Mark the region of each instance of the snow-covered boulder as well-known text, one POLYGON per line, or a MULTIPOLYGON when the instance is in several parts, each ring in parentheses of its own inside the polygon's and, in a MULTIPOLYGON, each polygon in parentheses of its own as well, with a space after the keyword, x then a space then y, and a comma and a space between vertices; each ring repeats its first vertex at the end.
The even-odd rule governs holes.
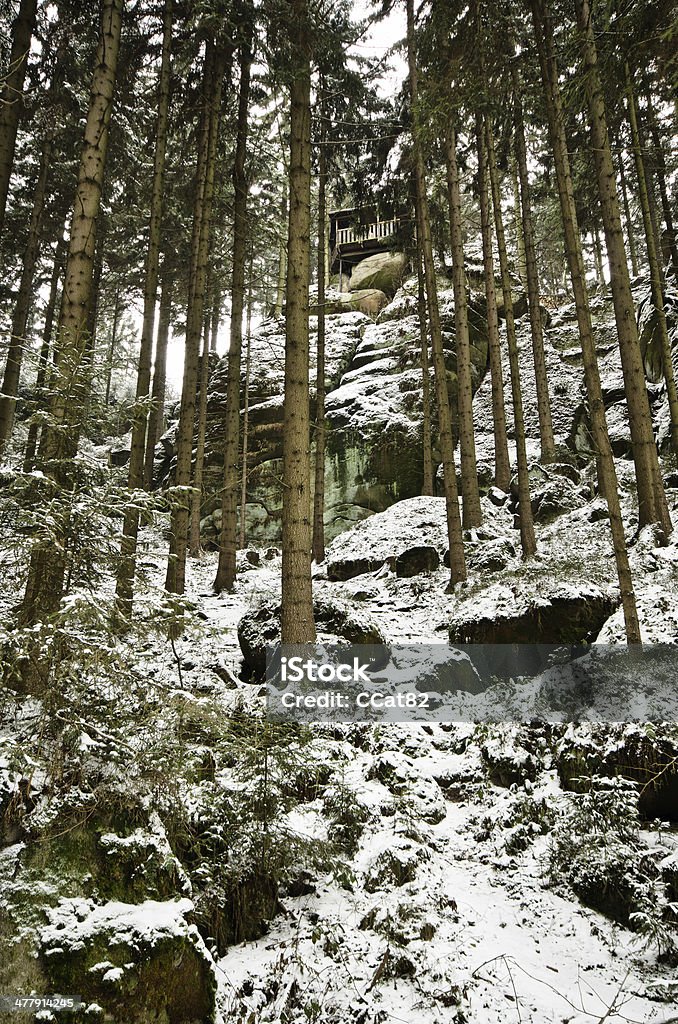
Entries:
POLYGON ((535 590, 531 581, 517 579, 511 586, 506 582, 497 582, 461 602, 453 613, 449 630, 450 642, 468 644, 574 644, 593 640, 618 605, 618 598, 595 584, 583 581, 564 583, 545 572, 540 590, 535 590))
POLYGON ((421 571, 430 571, 438 567, 447 547, 445 499, 419 496, 397 502, 388 509, 371 517, 335 539, 327 551, 328 575, 329 580, 347 580, 359 575, 377 570, 386 562, 398 575, 409 576, 421 571))
POLYGON ((349 287, 352 292, 362 289, 378 289, 390 298, 394 296, 401 282, 407 263, 407 258, 404 253, 399 252, 376 253, 363 260, 353 268, 350 280, 349 287))

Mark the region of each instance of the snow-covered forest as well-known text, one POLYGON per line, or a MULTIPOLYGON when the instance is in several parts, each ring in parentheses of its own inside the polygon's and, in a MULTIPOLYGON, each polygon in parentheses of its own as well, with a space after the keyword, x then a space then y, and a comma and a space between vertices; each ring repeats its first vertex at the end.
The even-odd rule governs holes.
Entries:
POLYGON ((140 1024, 668 1024, 678 1021, 678 692, 678 15, 672 2, 577 0, 358 0, 342 5, 316 0, 5 0, 0 6, 0 738, 0 1020, 140 1024), (286 651, 329 670, 359 662, 366 705, 285 704, 286 651))

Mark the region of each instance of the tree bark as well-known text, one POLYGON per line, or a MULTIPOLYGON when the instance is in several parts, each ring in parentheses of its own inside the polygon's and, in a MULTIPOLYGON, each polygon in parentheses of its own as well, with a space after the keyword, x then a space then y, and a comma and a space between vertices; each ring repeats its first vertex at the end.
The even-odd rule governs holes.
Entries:
POLYGON ((595 39, 588 0, 575 0, 585 77, 591 135, 611 279, 611 286, 628 408, 639 503, 639 522, 641 526, 657 522, 668 537, 672 529, 656 448, 638 336, 616 188, 616 180, 609 141, 604 97, 600 77, 595 39))
POLYGON ((567 143, 550 14, 542 0, 531 0, 532 11, 553 152, 564 233, 566 254, 574 295, 583 358, 585 381, 594 445, 596 449, 600 488, 607 503, 612 539, 628 643, 641 643, 641 634, 620 506, 617 476, 608 433, 589 304, 567 143))
POLYGON ((311 153, 311 88, 309 11, 306 0, 293 0, 290 33, 292 46, 293 74, 290 90, 291 113, 290 120, 289 205, 283 453, 282 583, 281 639, 284 644, 313 643, 316 636, 313 609, 311 573, 309 357, 309 308, 311 153))
POLYGON ((445 151, 453 273, 453 283, 455 314, 455 330, 458 394, 458 414, 462 489, 463 527, 468 529, 480 526, 482 522, 482 514, 478 482, 473 417, 473 403, 470 343, 463 244, 461 200, 456 150, 456 127, 451 123, 445 141, 445 151))
POLYGON ((521 544, 524 559, 532 557, 537 551, 531 506, 524 420, 517 339, 515 329, 510 277, 501 207, 501 198, 492 132, 489 119, 485 118, 488 171, 493 202, 496 238, 499 257, 510 368, 517 460, 521 544))
POLYGON ((106 363, 106 381, 104 401, 106 407, 108 407, 112 383, 112 378, 117 342, 117 334, 119 321, 121 310, 121 298, 119 289, 116 289, 114 298, 113 319, 111 327, 111 332, 106 363))
POLYGON ((37 0, 21 0, 17 17, 13 26, 9 68, 0 95, 0 234, 2 233, 15 150, 17 131, 23 107, 23 92, 32 36, 36 22, 37 0))
POLYGON ((514 204, 514 228, 516 247, 516 269, 524 290, 527 293, 528 283, 526 272, 526 257, 524 237, 522 224, 521 200, 517 160, 510 160, 511 180, 514 204))
MULTIPOLYGON (((149 393, 151 389, 151 367, 159 272, 160 248, 164 198, 165 165, 168 128, 171 65, 172 21, 172 0, 164 0, 161 62, 158 85, 158 103, 148 245, 145 267, 143 320, 137 373, 136 398, 132 424, 131 447, 127 486, 132 492, 143 487, 149 393)), ((117 608, 122 615, 129 616, 132 610, 139 518, 138 508, 133 496, 125 512, 121 545, 121 556, 117 574, 116 588, 117 608)))
POLYGON ((200 362, 198 404, 195 452, 193 468, 189 536, 188 545, 190 556, 194 558, 201 558, 203 554, 201 542, 200 526, 203 491, 204 461, 207 415, 207 394, 209 382, 210 320, 209 314, 204 318, 203 337, 203 350, 200 362))
POLYGON ((520 190, 520 201, 522 216, 522 230, 525 259, 525 268, 535 376, 542 462, 552 462, 555 456, 555 449, 541 315, 541 307, 530 189, 529 183, 521 85, 515 56, 511 65, 514 105, 514 138, 520 190))
POLYGON ((245 275, 247 256, 247 218, 248 184, 246 170, 251 63, 252 59, 251 47, 254 15, 251 7, 247 14, 245 35, 241 48, 239 96, 236 147, 233 171, 234 201, 234 230, 230 334, 228 361, 223 483, 221 507, 222 514, 219 547, 219 560, 214 586, 215 591, 232 590, 236 577, 236 559, 238 544, 238 506, 240 478, 239 474, 241 361, 243 317, 245 298, 245 275))
POLYGON ((422 438, 423 472, 422 495, 435 495, 434 470, 432 447, 430 379, 428 344, 425 279, 422 262, 422 254, 418 238, 416 252, 418 287, 418 312, 420 335, 422 382, 422 438))
POLYGON ((174 276, 165 258, 162 276, 156 349, 153 375, 152 398, 148 421, 145 458, 144 481, 145 489, 150 490, 153 485, 153 472, 156 446, 163 431, 164 423, 164 408, 166 381, 166 364, 171 316, 174 276))
POLYGON ((21 278, 12 320, 10 339, 0 400, 0 462, 12 432, 26 336, 34 275, 40 248, 40 230, 52 153, 52 142, 48 138, 43 145, 37 182, 35 189, 30 219, 26 249, 24 254, 21 278))
POLYGON ((678 456, 678 393, 674 374, 671 345, 666 318, 661 270, 655 243, 655 234, 651 216, 648 182, 639 131, 637 106, 629 67, 626 63, 625 72, 628 114, 631 131, 631 137, 638 184, 640 204, 643 218, 649 267, 652 299, 659 333, 670 418, 670 438, 672 451, 678 456))
POLYGON ((312 547, 313 560, 320 564, 325 558, 324 512, 325 508, 325 443, 326 437, 325 410, 325 315, 327 238, 326 225, 326 192, 327 164, 325 142, 325 129, 324 108, 321 100, 321 135, 319 144, 318 197, 318 242, 317 265, 318 296, 317 337, 315 448, 312 547))
POLYGON ((450 563, 450 588, 465 580, 467 576, 460 514, 448 387, 448 377, 445 363, 433 257, 433 248, 426 190, 426 175, 421 140, 421 127, 418 106, 418 75, 416 59, 414 0, 407 0, 407 41, 410 93, 412 110, 417 227, 423 258, 427 295, 438 414, 438 435, 443 467, 450 563))
POLYGON ((626 235, 628 246, 628 250, 631 262, 631 271, 634 277, 638 276, 639 271, 637 250, 631 213, 624 164, 624 156, 623 151, 620 146, 619 153, 619 178, 622 196, 624 212, 624 216, 626 224, 626 235))
POLYGON ((179 422, 177 429, 175 483, 178 497, 171 516, 171 539, 166 578, 166 588, 170 593, 183 594, 185 589, 185 574, 189 524, 191 471, 198 376, 209 249, 218 129, 223 82, 227 66, 227 50, 210 38, 205 58, 205 75, 204 103, 197 166, 191 249, 191 266, 186 328, 184 370, 179 422))
POLYGON ((678 282, 678 247, 672 209, 667 187, 667 171, 662 142, 650 90, 648 89, 645 94, 647 113, 647 122, 652 139, 654 152, 654 158, 663 216, 666 232, 667 254, 673 269, 673 274, 678 282))
MULTIPOLYGON (((87 397, 88 373, 82 373, 87 340, 86 326, 90 306, 97 224, 104 173, 120 42, 123 0, 104 0, 99 43, 96 56, 80 162, 79 176, 72 218, 50 404, 50 420, 43 429, 39 455, 41 467, 47 476, 52 478, 57 488, 69 486, 69 461, 77 451, 83 407, 87 397)), ((63 593, 66 567, 66 535, 60 531, 57 542, 33 548, 20 618, 24 626, 57 610, 63 593)))
MULTIPOLYGON (((277 318, 282 316, 283 307, 285 299, 285 289, 287 277, 287 256, 286 239, 282 233, 279 246, 278 271, 274 314, 277 318)), ((285 182, 283 188, 280 213, 281 213, 281 223, 285 224, 288 218, 288 208, 287 183, 285 182)))
POLYGON ((478 156, 479 195, 488 331, 489 358, 491 378, 493 426, 495 453, 495 486, 508 493, 510 483, 510 463, 508 447, 499 325, 496 297, 488 174, 483 116, 476 113, 476 135, 478 156))
POLYGON ((246 517, 249 428, 249 394, 251 359, 251 331, 253 304, 253 256, 251 256, 249 270, 249 288, 247 310, 246 335, 246 352, 244 390, 243 431, 242 452, 241 481, 240 514, 240 528, 239 545, 242 550, 246 543, 246 517))
MULTIPOLYGON (((38 362, 38 369, 35 386, 34 415, 36 411, 42 412, 47 401, 46 381, 49 370, 49 359, 60 278, 64 269, 63 264, 66 247, 62 237, 59 237, 55 251, 50 282, 49 296, 46 304, 41 346, 38 362)), ((36 418, 32 418, 29 427, 23 466, 23 472, 31 472, 34 468, 39 429, 39 424, 36 418)))

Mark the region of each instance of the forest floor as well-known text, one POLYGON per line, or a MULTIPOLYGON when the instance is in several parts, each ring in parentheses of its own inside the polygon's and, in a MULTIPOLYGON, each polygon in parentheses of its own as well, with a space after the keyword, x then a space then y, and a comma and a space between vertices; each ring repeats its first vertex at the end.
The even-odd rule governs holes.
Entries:
MULTIPOLYGON (((30 779, 31 812, 0 858, 0 902, 25 897, 26 855, 44 842, 39 892, 47 894, 47 921, 34 930, 39 951, 60 935, 59 914, 71 913, 74 966, 103 899, 101 888, 79 890, 57 854, 64 820, 71 831, 80 812, 110 846, 110 817, 96 826, 96 810, 124 800, 138 842, 161 843, 176 865, 176 880, 150 897, 200 927, 193 940, 217 982, 217 1021, 239 1024, 388 1024, 503 1024, 666 1023, 676 1020, 678 879, 675 782, 678 714, 666 714, 668 690, 658 688, 652 710, 626 726, 486 720, 492 693, 469 697, 465 722, 315 725, 282 743, 267 742, 262 685, 244 679, 236 626, 249 611, 279 605, 281 562, 278 552, 239 555, 239 577, 233 594, 213 594, 216 553, 189 560, 186 601, 169 604, 162 588, 166 549, 162 516, 140 536, 141 581, 131 633, 102 640, 113 585, 105 577, 69 597, 62 626, 86 668, 66 675, 62 710, 31 700, 0 709, 0 799, 21 779, 30 779), (245 918, 271 876, 278 892, 266 910, 239 923, 228 941, 209 938, 236 879, 245 918), (184 633, 168 642, 163 618, 184 608, 184 633), (650 819, 637 816, 645 791, 659 801, 650 819), (663 765, 653 776, 642 782, 646 763, 663 765)), ((422 531, 441 555, 445 542, 443 499, 409 499, 338 537, 315 572, 315 596, 354 610, 377 626, 386 643, 446 643, 450 623, 473 624, 548 604, 550 595, 615 597, 614 564, 599 500, 592 497, 537 527, 539 554, 530 564, 522 562, 511 513, 483 498, 486 525, 468 537, 469 583, 450 595, 445 567, 401 579, 386 564, 342 582, 328 579, 336 567, 364 555, 392 557, 422 531), (503 567, 487 572, 488 550, 502 551, 503 567)), ((678 541, 662 546, 650 529, 633 538, 631 558, 645 639, 675 645, 678 638, 678 541)), ((623 621, 617 608, 598 633, 599 643, 623 642, 623 621)), ((131 961, 118 967, 99 957, 86 974, 106 966, 109 987, 136 969, 131 961)), ((620 462, 628 535, 633 525, 630 467, 620 462)), ((130 911, 139 898, 130 881, 113 906, 130 911)), ((18 593, 6 585, 0 602, 9 613, 18 593)), ((678 490, 668 491, 674 517, 678 517, 678 490)), ((90 1020, 102 1009, 92 995, 90 1020)))
MULTIPOLYGON (((558 740, 538 729, 531 733, 515 723, 491 725, 400 725, 316 728, 313 759, 332 766, 331 786, 340 781, 363 812, 354 849, 321 870, 298 867, 265 936, 235 945, 218 961, 219 997, 225 1020, 356 1022, 532 1022, 669 1021, 678 990, 674 968, 659 961, 650 941, 579 902, 564 878, 548 866, 559 829, 566 828, 574 796, 561 788, 557 762, 568 742, 565 729, 558 740), (512 783, 492 777, 491 765, 504 758, 513 765, 512 783)), ((244 557, 235 593, 215 596, 210 588, 217 561, 212 553, 190 564, 189 595, 201 612, 205 640, 187 637, 177 647, 178 658, 191 666, 185 677, 189 688, 216 658, 237 679, 242 659, 234 627, 245 612, 261 603, 276 606, 280 591, 280 558, 263 559, 255 568, 244 557)), ((323 566, 317 570, 316 591, 351 601, 359 590, 366 614, 377 622, 387 642, 439 643, 461 595, 446 595, 447 569, 400 580, 391 572, 377 571, 343 583, 328 582, 323 566)), ((657 594, 677 594, 678 546, 658 547, 649 534, 637 542, 632 554, 644 630, 655 642, 676 643, 675 602, 662 607, 657 594)), ((609 555, 599 523, 593 529, 585 511, 580 510, 540 531, 539 572, 545 587, 554 563, 569 562, 582 579, 610 582, 609 555), (589 573, 582 577, 580 565, 589 561, 589 573)), ((322 844, 328 840, 327 790, 295 806, 277 826, 298 841, 322 844)), ((678 832, 657 820, 639 828, 637 849, 626 852, 630 865, 643 849, 663 864, 678 863, 678 832)), ((242 684, 221 696, 237 703, 245 690, 252 704, 262 703, 258 688, 242 684)), ((623 639, 621 616, 616 612, 601 634, 605 643, 623 639)), ((356 539, 347 534, 329 552, 336 559, 356 539)), ((623 727, 603 730, 603 744, 619 743, 623 727)), ((480 610, 477 580, 469 585, 472 600, 480 610)), ((521 577, 519 555, 506 576, 521 577)), ((603 848, 615 838, 596 836, 593 842, 603 848)), ((570 731, 587 737, 591 728, 583 724, 570 731)), ((495 509, 494 525, 510 520, 495 509)))

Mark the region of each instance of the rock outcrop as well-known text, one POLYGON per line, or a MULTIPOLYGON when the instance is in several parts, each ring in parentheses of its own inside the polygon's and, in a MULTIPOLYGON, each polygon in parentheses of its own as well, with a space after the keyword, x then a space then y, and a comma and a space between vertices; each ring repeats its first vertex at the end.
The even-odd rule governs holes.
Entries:
MULTIPOLYGON (((328 540, 357 522, 421 492, 422 476, 421 422, 422 412, 419 323, 414 314, 376 322, 364 313, 353 311, 326 315, 327 353, 325 528, 328 540)), ((266 320, 251 342, 253 346, 249 401, 247 540, 259 546, 280 541, 282 502, 282 444, 284 349, 284 321, 266 320)), ((205 473, 207 499, 203 510, 202 531, 205 544, 215 541, 220 523, 219 491, 221 486, 227 367, 224 359, 212 374, 209 391, 205 473)), ((474 299, 471 316, 472 352, 474 389, 478 388, 487 371, 488 351, 482 303, 474 299)), ((456 381, 452 292, 441 291, 445 352, 452 412, 456 422, 456 381)), ((311 338, 311 417, 314 413, 315 341, 311 338)), ((160 474, 166 479, 171 464, 166 458, 160 474)), ((413 283, 409 281, 407 291, 413 295, 413 283)))
POLYGON ((407 258, 404 253, 395 252, 391 253, 378 253, 368 257, 360 262, 353 270, 349 284, 350 291, 354 293, 361 289, 378 289, 392 299, 396 293, 402 281, 407 263, 407 258))

